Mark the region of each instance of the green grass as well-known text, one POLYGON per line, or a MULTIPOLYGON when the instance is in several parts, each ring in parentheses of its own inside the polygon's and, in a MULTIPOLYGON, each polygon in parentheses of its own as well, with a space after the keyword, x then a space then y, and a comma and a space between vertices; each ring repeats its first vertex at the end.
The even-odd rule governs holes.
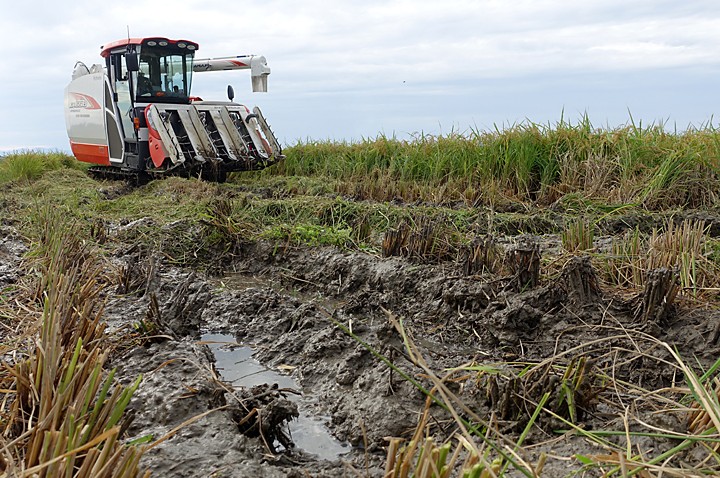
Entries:
POLYGON ((0 156, 0 184, 12 181, 30 181, 39 179, 45 172, 65 168, 83 169, 86 167, 71 156, 61 152, 44 152, 27 150, 12 153, 0 156))

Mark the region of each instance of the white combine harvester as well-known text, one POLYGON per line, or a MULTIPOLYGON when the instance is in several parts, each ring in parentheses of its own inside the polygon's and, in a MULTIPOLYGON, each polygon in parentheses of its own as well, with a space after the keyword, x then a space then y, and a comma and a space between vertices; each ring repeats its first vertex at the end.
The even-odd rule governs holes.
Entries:
POLYGON ((224 181, 228 172, 258 170, 273 164, 283 158, 281 147, 258 107, 251 110, 235 102, 232 87, 228 86, 228 101, 204 101, 191 95, 192 72, 240 69, 250 69, 253 91, 267 92, 267 76, 271 73, 264 57, 255 55, 199 60, 193 59, 199 44, 190 41, 153 37, 118 40, 101 47, 101 56, 106 60, 104 65, 96 64, 89 68, 82 62, 76 63, 70 84, 65 88, 65 119, 72 152, 78 160, 95 164, 89 169, 95 176, 111 178, 127 177, 142 180, 164 175, 198 176, 215 181, 224 181))

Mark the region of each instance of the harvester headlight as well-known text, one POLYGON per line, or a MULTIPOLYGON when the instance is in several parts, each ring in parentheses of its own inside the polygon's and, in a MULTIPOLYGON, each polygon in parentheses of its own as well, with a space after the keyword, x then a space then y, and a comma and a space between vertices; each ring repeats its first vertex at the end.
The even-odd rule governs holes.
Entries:
POLYGON ((187 49, 190 50, 195 50, 196 47, 193 45, 187 45, 187 49))
POLYGON ((157 42, 153 41, 148 41, 147 44, 149 46, 156 46, 157 44, 157 42))
POLYGON ((160 44, 158 45, 164 47, 168 45, 168 42, 166 41, 161 41, 157 44, 160 44))
POLYGON ((180 48, 186 48, 186 43, 181 42, 176 45, 180 48))

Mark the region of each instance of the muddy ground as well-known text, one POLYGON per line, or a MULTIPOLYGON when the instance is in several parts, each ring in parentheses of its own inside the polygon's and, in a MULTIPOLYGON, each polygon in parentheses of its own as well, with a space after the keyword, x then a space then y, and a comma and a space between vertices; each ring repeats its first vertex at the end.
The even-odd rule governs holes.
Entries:
MULTIPOLYGON (((243 245, 232 258, 224 258, 222 274, 209 275, 169 265, 160 253, 130 244, 108 260, 108 270, 122 278, 106 292, 105 315, 114 332, 131 334, 133 341, 123 340, 112 360, 122 382, 131 383, 140 373, 144 378, 130 405, 133 419, 127 431, 128 437, 167 438, 147 452, 142 464, 158 476, 268 476, 383 476, 387 437, 411 437, 426 403, 425 396, 337 325, 341 325, 429 389, 432 385, 419 367, 413 364, 401 336, 388 317, 400 317, 418 350, 438 376, 463 365, 493 365, 501 371, 495 375, 466 369, 449 375, 448 386, 468 408, 511 439, 517 439, 542 392, 550 392, 550 404, 556 403, 562 370, 540 367, 521 378, 514 378, 522 368, 558 356, 552 363, 565 368, 573 360, 586 359, 588 375, 580 390, 575 421, 584 428, 621 430, 628 414, 665 430, 687 431, 684 413, 659 413, 663 407, 641 397, 641 390, 657 390, 683 383, 669 351, 653 341, 652 337, 671 344, 686 358, 707 367, 718 357, 719 312, 685 299, 657 320, 638 320, 638 299, 618 295, 603 285, 589 258, 561 255, 558 235, 497 238, 505 252, 520 244, 535 243, 544 262, 538 283, 518 285, 516 275, 475 271, 469 275, 460 260, 435 263, 332 248, 281 247, 263 242, 243 245), (255 358, 267 367, 292 376, 304 398, 302 411, 286 400, 296 393, 268 388, 237 390, 222 380, 224 371, 216 367, 210 344, 202 342, 207 333, 224 334, 255 351, 255 358), (324 459, 292 444, 280 431, 295 412, 318 416, 347 453, 324 459), (266 426, 262 434, 240 423, 258 406, 266 421, 278 420, 278 427, 266 426), (612 384, 599 376, 612 373, 612 384)), ((562 434, 569 427, 560 420, 542 414, 526 440, 520 457, 535 464, 543 452, 549 454, 541 476, 566 476, 583 468, 574 455, 603 455, 609 451, 575 433, 562 434)), ((0 282, 14 282, 13 269, 24 249, 10 229, 4 231, 0 282)), ((446 412, 434 404, 429 431, 441 440, 451 437, 458 429, 446 412)), ((652 453, 672 447, 677 442, 660 438, 639 438, 633 443, 640 452, 652 453)), ((110 238, 140 223, 108 228, 110 238)), ((697 450, 690 449, 687 458, 690 462, 697 450)), ((631 429, 641 429, 631 418, 631 429)), ((561 403, 555 410, 563 416, 561 403)))
MULTIPOLYGON (((471 364, 535 363, 570 351, 556 360, 561 366, 580 356, 590 359, 593 367, 649 391, 682 383, 669 352, 648 339, 652 336, 676 346, 684 357, 694 357, 707 367, 718 355, 717 332, 720 314, 710 309, 679 306, 660 321, 637 321, 637 302, 602 289, 589 259, 563 257, 551 276, 544 275, 538 284, 520 290, 512 285, 513 278, 489 274, 465 275, 459 262, 433 264, 328 248, 279 248, 271 243, 245 244, 238 256, 224 264, 226 273, 212 277, 166 265, 160 255, 136 253, 112 259, 116 265, 138 265, 142 275, 134 291, 119 290, 109 295, 105 315, 116 330, 155 319, 156 327, 144 335, 164 335, 124 349, 113 361, 128 384, 140 373, 145 378, 131 405, 135 418, 127 432, 131 437, 172 435, 147 453, 143 464, 160 476, 383 476, 386 437, 410 437, 425 406, 425 396, 336 325, 340 323, 404 371, 430 388, 420 369, 411 363, 400 335, 387 316, 399 316, 430 367, 442 376, 450 368, 471 364), (325 418, 328 431, 349 450, 341 456, 325 460, 273 438, 240 433, 237 423, 247 412, 238 411, 238 401, 217 383, 224 372, 213 367, 214 357, 201 337, 209 332, 226 334, 254 349, 257 361, 293 376, 306 398, 303 412, 325 418), (225 407, 187 424, 183 423, 217 407, 225 407)), ((515 439, 528 421, 528 404, 512 396, 538 400, 538 391, 529 390, 547 369, 524 382, 463 371, 452 375, 450 387, 469 408, 515 439)), ((619 392, 596 380, 587 382, 587 396, 576 417, 581 427, 620 429, 627 411, 658 427, 685 432, 684 415, 667 414, 625 391, 619 392)), ((557 433, 568 426, 550 417, 541 417, 525 443, 524 459, 535 464, 542 451, 550 454, 541 476, 564 476, 583 467, 573 456, 608 453, 603 448, 574 434, 557 433)), ((456 425, 440 407, 434 406, 430 431, 442 439, 456 432, 456 425)), ((521 238, 539 243, 541 255, 557 253, 558 237, 521 238)), ((637 445, 647 451, 671 448, 672 440, 639 439, 637 445)), ((555 401, 557 374, 544 386, 555 401)), ((278 401, 293 394, 274 393, 278 401)), ((519 238, 506 238, 507 249, 519 238)))

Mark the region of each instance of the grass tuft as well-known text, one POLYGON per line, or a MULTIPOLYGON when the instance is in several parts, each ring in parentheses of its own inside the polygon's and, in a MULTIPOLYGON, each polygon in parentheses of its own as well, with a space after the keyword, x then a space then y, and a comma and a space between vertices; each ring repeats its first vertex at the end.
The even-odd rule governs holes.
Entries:
POLYGON ((579 252, 584 252, 593 249, 594 231, 594 225, 585 221, 584 219, 580 218, 566 226, 561 235, 563 248, 567 251, 572 253, 579 252))
POLYGON ((29 151, 22 151, 0 156, 0 184, 12 181, 33 181, 39 179, 45 172, 65 168, 83 169, 84 165, 71 156, 61 152, 47 152, 29 151))
POLYGON ((718 287, 718 265, 709 258, 708 246, 709 240, 707 226, 701 221, 684 220, 681 224, 670 219, 663 230, 655 229, 649 237, 644 237, 638 229, 626 232, 624 237, 613 242, 611 255, 607 259, 607 268, 611 283, 622 286, 640 288, 645 286, 649 272, 660 268, 677 270, 681 288, 694 296, 705 289, 718 287))

